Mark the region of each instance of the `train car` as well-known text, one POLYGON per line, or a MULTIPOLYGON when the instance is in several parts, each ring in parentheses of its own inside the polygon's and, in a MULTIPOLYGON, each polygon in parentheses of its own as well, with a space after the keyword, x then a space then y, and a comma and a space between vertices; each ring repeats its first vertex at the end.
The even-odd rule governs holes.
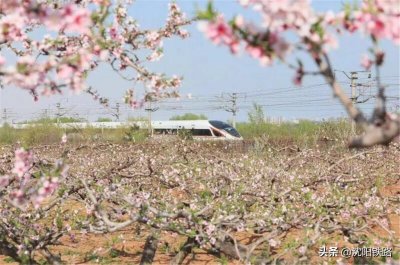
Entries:
POLYGON ((215 120, 179 120, 175 121, 152 121, 152 128, 155 135, 176 135, 179 130, 185 130, 189 131, 195 140, 243 140, 243 139, 236 129, 230 125, 224 122, 215 120))
MULTIPOLYGON (((151 121, 151 127, 152 131, 155 136, 162 136, 177 135, 180 130, 188 130, 195 140, 243 140, 243 139, 236 129, 224 122, 215 120, 177 120, 175 121, 151 121)), ((149 129, 149 125, 148 122, 142 121, 136 122, 83 122, 63 123, 53 124, 56 126, 63 129, 82 129, 89 128, 112 129, 134 126, 136 126, 141 129, 149 129)), ((39 124, 11 124, 10 126, 16 129, 25 129, 33 126, 33 127, 39 124)))

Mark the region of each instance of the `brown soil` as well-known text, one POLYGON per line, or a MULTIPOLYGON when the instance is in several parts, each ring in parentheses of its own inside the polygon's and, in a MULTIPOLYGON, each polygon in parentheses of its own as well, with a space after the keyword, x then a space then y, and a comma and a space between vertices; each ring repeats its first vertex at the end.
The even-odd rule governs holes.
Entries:
MULTIPOLYGON (((57 253, 60 253, 63 261, 67 264, 139 264, 145 241, 149 231, 141 231, 138 234, 138 227, 134 226, 126 229, 127 230, 106 234, 85 234, 78 231, 74 231, 72 236, 65 236, 61 238, 60 245, 51 248, 57 253)), ((185 240, 185 238, 165 232, 161 234, 155 258, 153 264, 169 264, 176 252, 185 240)), ((184 264, 197 265, 223 264, 215 256, 208 254, 204 251, 196 248, 194 252, 185 259, 184 264)), ((279 253, 283 251, 284 245, 293 242, 300 242, 307 237, 305 230, 293 228, 284 237, 280 239, 282 243, 279 249, 272 249, 272 253, 279 253)), ((332 246, 352 248, 356 246, 344 239, 343 235, 334 231, 325 243, 327 247, 332 246)), ((384 187, 379 190, 380 196, 393 199, 400 198, 400 182, 396 184, 384 187)), ((400 239, 400 216, 391 212, 388 216, 389 224, 394 236, 400 239)), ((336 264, 337 258, 322 258, 318 256, 318 246, 314 246, 311 251, 316 254, 309 258, 312 264, 321 264, 327 262, 327 264, 336 264)), ((390 237, 389 233, 379 225, 371 225, 368 232, 372 238, 383 237, 390 237)), ((236 234, 240 242, 245 244, 249 244, 257 238, 252 233, 242 232, 236 234)), ((67 204, 68 210, 78 210, 81 214, 85 214, 85 208, 79 203, 72 201, 67 204)), ((178 200, 184 200, 187 195, 181 191, 177 190, 172 191, 178 200)), ((284 258, 289 264, 292 258, 299 253, 286 252, 284 258)), ((5 264, 18 264, 10 261, 4 256, 0 255, 0 265, 5 264)), ((354 259, 342 260, 346 264, 354 264, 354 259)), ((228 264, 242 264, 238 261, 229 259, 228 264)))
MULTIPOLYGON (((132 227, 125 230, 108 234, 85 234, 75 230, 72 237, 68 236, 61 237, 59 246, 51 247, 56 253, 60 253, 65 264, 139 264, 142 252, 148 231, 141 231, 138 235, 136 227, 132 227)), ((166 232, 161 234, 157 252, 153 264, 170 264, 175 253, 184 241, 184 237, 176 236, 166 232)), ((211 255, 200 249, 196 249, 193 253, 186 258, 183 264, 192 265, 205 265, 222 264, 215 256, 211 255)), ((307 237, 303 229, 291 229, 284 238, 281 238, 283 245, 288 242, 297 242, 307 237)), ((344 237, 338 233, 333 233, 330 237, 329 243, 325 245, 332 246, 352 248, 356 246, 342 239, 344 237)), ((400 219, 398 215, 389 214, 390 229, 394 231, 396 237, 399 237, 400 219)), ((337 258, 322 258, 318 256, 318 247, 313 247, 313 251, 317 254, 311 258, 311 264, 321 264, 324 262, 336 262, 337 258)), ((241 243, 248 244, 258 238, 258 237, 246 232, 242 232, 235 234, 241 243)), ((371 233, 383 237, 389 236, 388 232, 378 225, 371 227, 371 233)), ((384 196, 390 196, 398 191, 399 186, 396 185, 383 188, 381 194, 384 196)), ((5 256, 0 255, 0 264, 18 264, 7 260, 5 256)), ((286 253, 284 258, 290 264, 291 258, 298 253, 286 253)), ((72 202, 68 205, 73 209, 78 209, 83 211, 77 202, 72 202)), ((227 264, 237 265, 242 263, 235 260, 229 260, 227 264)), ((353 259, 341 260, 346 264, 353 264, 353 259)), ((282 249, 271 250, 277 252, 282 249)))

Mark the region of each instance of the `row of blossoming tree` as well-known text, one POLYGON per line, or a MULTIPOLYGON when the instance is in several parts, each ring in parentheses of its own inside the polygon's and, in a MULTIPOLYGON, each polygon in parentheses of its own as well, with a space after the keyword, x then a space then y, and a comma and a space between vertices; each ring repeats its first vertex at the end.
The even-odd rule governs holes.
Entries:
MULTIPOLYGON (((13 167, 4 167, 0 172, 0 251, 22 263, 35 264, 38 250, 50 263, 61 263, 60 257, 52 253, 49 247, 70 230, 68 223, 77 218, 76 213, 65 215, 65 202, 71 198, 78 199, 88 205, 91 217, 80 222, 92 232, 112 232, 140 223, 153 229, 155 235, 163 230, 187 236, 188 240, 176 260, 178 264, 193 246, 223 252, 249 263, 257 246, 288 229, 288 223, 273 223, 261 216, 270 206, 264 204, 251 218, 247 214, 255 200, 246 205, 234 205, 231 212, 225 214, 223 202, 236 198, 239 204, 244 191, 235 178, 235 172, 226 164, 223 172, 228 172, 214 183, 206 176, 214 176, 219 171, 203 172, 206 184, 214 185, 191 199, 191 203, 179 205, 171 197, 166 200, 158 195, 153 195, 128 187, 136 187, 137 181, 155 178, 157 185, 173 188, 178 187, 186 192, 190 183, 189 175, 196 175, 187 157, 187 147, 181 145, 179 159, 173 156, 163 164, 180 165, 182 158, 186 161, 178 171, 173 166, 155 169, 156 160, 144 155, 140 162, 145 165, 145 172, 125 176, 119 173, 118 181, 113 179, 114 174, 124 169, 122 164, 111 170, 102 181, 110 185, 99 187, 96 176, 68 174, 68 168, 62 162, 35 160, 30 150, 17 149, 13 158, 5 156, 5 160, 14 159, 13 167), (279 226, 270 234, 248 246, 239 245, 230 232, 252 227, 264 227, 266 223, 279 226), (128 213, 128 220, 122 221, 116 213, 128 213), (240 216, 235 215, 239 206, 244 210, 240 216), (226 193, 220 194, 219 187, 226 186, 226 193)), ((107 104, 107 100, 85 83, 86 77, 102 64, 109 64, 122 78, 132 81, 132 87, 142 83, 146 88, 145 98, 137 98, 133 88, 126 91, 125 102, 133 107, 141 107, 143 103, 156 97, 174 97, 182 79, 152 72, 145 62, 161 59, 163 39, 174 36, 187 37, 188 33, 182 27, 190 22, 174 2, 169 7, 169 14, 164 26, 156 30, 144 30, 126 13, 131 1, 85 0, 68 1, 2 0, 0 4, 0 81, 2 86, 13 86, 26 90, 36 101, 39 97, 62 93, 68 89, 87 92, 102 104, 107 104)), ((379 70, 384 62, 385 53, 378 47, 379 39, 386 38, 399 44, 399 8, 394 1, 364 1, 360 7, 349 7, 337 14, 315 12, 307 1, 250 1, 240 1, 245 6, 252 6, 263 15, 263 27, 257 27, 238 16, 228 23, 210 4, 205 11, 199 12, 198 19, 207 20, 203 26, 207 36, 215 43, 229 46, 233 53, 238 53, 242 43, 249 54, 269 66, 276 58, 296 70, 295 83, 300 83, 304 75, 323 75, 352 118, 365 129, 365 133, 349 142, 351 147, 366 147, 378 144, 388 144, 399 134, 400 118, 385 111, 385 87, 379 82, 379 70), (328 54, 331 47, 335 45, 335 33, 344 31, 354 33, 360 31, 371 36, 373 47, 371 55, 363 59, 365 68, 375 66, 378 80, 378 91, 375 108, 370 120, 354 106, 335 79, 328 54), (318 67, 318 71, 308 71, 299 60, 296 66, 284 59, 295 50, 309 53, 318 67), (293 44, 285 40, 285 35, 291 32, 299 37, 293 44)), ((299 187, 293 189, 276 191, 283 197, 271 202, 280 204, 281 200, 293 200, 291 192, 299 187)), ((316 237, 327 218, 310 218, 308 224, 317 223, 314 228, 316 237)), ((262 201, 269 197, 246 190, 246 195, 262 201)), ((272 177, 275 173, 266 168, 261 175, 255 173, 250 177, 272 177)), ((316 239, 312 240, 300 249, 303 256, 316 239)), ((143 262, 151 261, 153 253, 144 252, 143 262)), ((148 240, 148 249, 156 241, 153 234, 148 240)), ((288 218, 293 223, 306 217, 288 218)), ((359 229, 357 219, 351 231, 359 229)), ((64 156, 68 159, 71 152, 66 149, 64 156)), ((244 181, 242 176, 237 175, 237 180, 244 181)), ((126 165, 135 164, 129 160, 126 165)))
MULTIPOLYGON (((157 249, 167 237, 178 240, 183 244, 171 244, 172 264, 181 264, 193 252, 198 253, 199 249, 217 257, 227 256, 247 264, 269 264, 273 263, 290 264, 315 261, 316 249, 324 245, 336 245, 338 241, 349 247, 380 247, 394 250, 399 242, 392 230, 390 215, 399 215, 396 194, 382 196, 382 186, 395 183, 398 179, 398 169, 397 160, 400 148, 394 144, 385 152, 374 150, 358 152, 332 150, 325 152, 313 149, 290 152, 239 153, 235 151, 195 142, 152 143, 141 146, 133 145, 104 144, 45 146, 35 148, 34 153, 19 150, 13 159, 13 147, 3 148, 0 154, 0 171, 12 171, 8 180, 3 177, 0 189, 0 253, 11 257, 20 263, 35 264, 44 258, 51 264, 81 262, 89 254, 75 249, 81 255, 73 262, 59 245, 81 246, 95 234, 122 233, 127 243, 124 252, 131 253, 130 241, 139 236, 141 241, 146 241, 141 257, 141 264, 149 264, 154 260, 157 249), (69 169, 55 159, 61 156, 69 163, 69 169), (292 235, 299 235, 299 239, 294 239, 292 235)), ((327 261, 327 257, 323 257, 318 262, 327 261)), ((358 263, 368 262, 359 258, 358 263)), ((95 249, 102 247, 99 241, 95 249)), ((101 255, 111 255, 106 252, 101 255)))

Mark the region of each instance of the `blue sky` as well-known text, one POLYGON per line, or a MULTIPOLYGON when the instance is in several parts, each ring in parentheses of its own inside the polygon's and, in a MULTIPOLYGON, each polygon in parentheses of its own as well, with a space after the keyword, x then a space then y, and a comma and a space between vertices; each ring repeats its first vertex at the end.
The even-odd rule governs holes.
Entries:
MULTIPOLYGON (((198 31, 197 25, 193 24, 187 27, 191 35, 189 39, 183 40, 176 38, 164 42, 165 55, 160 61, 149 65, 152 70, 163 72, 170 75, 175 74, 181 75, 185 78, 181 90, 183 98, 180 102, 172 100, 157 105, 161 108, 153 114, 154 119, 167 119, 171 116, 187 112, 202 113, 212 119, 227 120, 231 114, 217 108, 222 105, 221 95, 226 98, 229 93, 238 92, 238 120, 245 120, 253 102, 263 105, 266 116, 290 119, 303 118, 318 119, 345 116, 343 108, 333 97, 330 89, 321 77, 310 76, 305 78, 303 87, 294 87, 292 80, 294 72, 278 62, 271 67, 261 67, 257 61, 244 54, 237 56, 232 56, 227 48, 215 46, 198 31), (193 95, 193 100, 183 99, 189 93, 193 95)), ((49 113, 54 113, 56 103, 60 102, 67 110, 70 116, 78 115, 93 120, 99 117, 107 117, 112 110, 103 108, 86 95, 73 95, 67 91, 63 97, 41 98, 38 103, 34 103, 30 95, 19 89, 9 87, 1 91, 1 107, 9 109, 10 119, 19 120, 26 119, 40 115, 46 107, 50 109, 49 113)), ((360 35, 351 36, 345 35, 339 39, 339 49, 332 52, 331 57, 335 69, 346 71, 362 70, 360 66, 361 55, 367 51, 371 44, 370 40, 360 35)), ((125 90, 136 85, 122 80, 109 67, 103 67, 89 77, 88 83, 112 101, 111 108, 117 102, 122 102, 122 97, 125 90)), ((168 1, 155 1, 143 0, 135 3, 128 12, 137 19, 143 28, 156 28, 162 25, 166 18, 168 1)), ((388 91, 391 96, 399 97, 399 64, 400 56, 399 47, 383 41, 382 46, 387 55, 385 64, 382 70, 383 82, 389 84, 388 91)), ((215 7, 229 18, 238 13, 244 13, 247 20, 259 21, 258 13, 249 10, 245 10, 235 1, 215 1, 215 7)), ((315 9, 323 11, 330 10, 339 11, 343 1, 312 1, 315 9)), ((196 6, 205 7, 207 1, 176 1, 189 16, 194 15, 196 6)), ((143 110, 130 110, 126 107, 122 107, 124 117, 146 116, 143 110)), ((350 92, 349 81, 344 74, 338 73, 339 80, 343 81, 343 87, 350 92)), ((375 91, 375 87, 365 86, 361 91, 366 98, 375 91)), ((360 82, 366 84, 374 78, 368 79, 366 74, 360 74, 360 82)), ((372 109, 373 99, 361 106, 365 109, 372 109)), ((305 58, 305 66, 313 67, 312 62, 305 58)))

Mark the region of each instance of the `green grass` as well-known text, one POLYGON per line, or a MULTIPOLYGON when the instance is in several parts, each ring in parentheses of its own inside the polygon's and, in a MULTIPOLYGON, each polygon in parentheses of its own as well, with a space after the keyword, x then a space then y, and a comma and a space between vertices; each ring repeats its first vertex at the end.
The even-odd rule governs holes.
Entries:
POLYGON ((30 127, 22 129, 15 129, 7 125, 0 127, 0 145, 8 145, 18 143, 18 142, 25 146, 31 146, 39 144, 55 144, 60 143, 63 133, 67 134, 68 139, 68 143, 107 142, 113 142, 117 143, 128 142, 143 142, 147 137, 147 130, 135 130, 131 128, 102 129, 98 128, 91 128, 91 127, 83 129, 76 128, 66 129, 59 128, 52 123, 40 123, 30 127))
POLYGON ((7 257, 2 260, 6 263, 9 263, 16 262, 13 258, 9 257, 7 257))
POLYGON ((349 122, 346 120, 332 120, 321 122, 316 122, 304 120, 297 124, 293 123, 285 123, 277 124, 264 122, 256 124, 254 123, 240 123, 237 125, 237 129, 244 139, 255 140, 262 138, 270 143, 280 145, 285 145, 295 144, 301 146, 308 146, 330 142, 342 142, 347 140, 351 133, 351 128, 349 122))
MULTIPOLYGON (((266 122, 256 123, 238 123, 237 128, 245 140, 255 141, 261 149, 270 146, 281 146, 296 145, 300 147, 311 147, 317 145, 337 144, 344 146, 348 138, 351 134, 351 127, 347 119, 340 120, 332 120, 321 122, 305 121, 301 121, 297 124, 293 123, 289 123, 275 124, 266 122)), ((7 125, 0 127, 0 144, 13 144, 19 142, 24 145, 30 146, 38 144, 49 144, 60 143, 63 133, 68 134, 68 143, 97 142, 114 142, 118 143, 127 142, 144 142, 148 137, 147 130, 141 130, 135 127, 110 129, 88 128, 82 129, 76 128, 66 129, 58 128, 53 122, 53 120, 40 119, 41 122, 24 129, 14 129, 7 125)))
POLYGON ((59 142, 64 132, 60 129, 53 125, 48 123, 43 123, 35 126, 29 127, 25 129, 14 129, 7 125, 0 127, 0 144, 13 144, 19 142, 23 144, 28 146, 39 143, 44 144, 49 144, 59 142))
POLYGON ((101 117, 97 119, 96 122, 112 122, 112 119, 111 118, 101 117))

